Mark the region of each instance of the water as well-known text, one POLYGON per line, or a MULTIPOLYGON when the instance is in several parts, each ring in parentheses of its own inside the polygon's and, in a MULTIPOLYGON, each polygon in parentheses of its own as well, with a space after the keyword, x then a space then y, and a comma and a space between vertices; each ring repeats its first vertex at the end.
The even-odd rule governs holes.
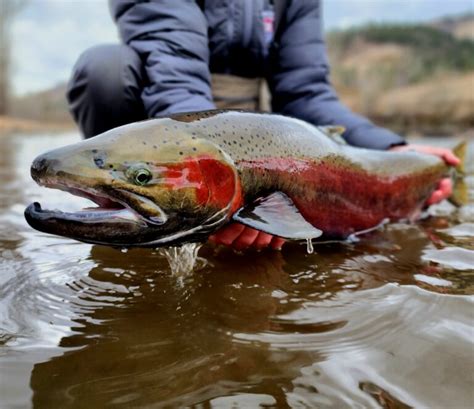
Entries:
POLYGON ((24 205, 36 200, 55 208, 74 209, 88 202, 57 191, 38 188, 28 177, 29 164, 35 155, 50 148, 76 140, 76 134, 46 135, 1 138, 0 142, 0 408, 161 408, 184 407, 207 408, 368 408, 387 407, 469 408, 473 406, 473 357, 474 179, 469 168, 470 203, 459 210, 446 203, 431 209, 433 217, 415 225, 387 224, 351 243, 314 244, 315 253, 307 254, 306 243, 285 246, 281 252, 264 251, 241 254, 206 246, 200 249, 197 270, 190 274, 173 274, 162 250, 136 249, 125 251, 89 245, 32 231, 23 220, 24 205))

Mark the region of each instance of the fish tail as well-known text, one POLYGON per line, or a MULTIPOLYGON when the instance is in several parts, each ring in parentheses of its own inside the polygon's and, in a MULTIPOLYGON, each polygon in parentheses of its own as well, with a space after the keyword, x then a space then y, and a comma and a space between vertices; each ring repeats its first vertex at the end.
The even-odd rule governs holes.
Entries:
POLYGON ((464 140, 459 143, 452 149, 454 154, 460 159, 460 163, 455 167, 455 172, 453 172, 453 192, 448 200, 454 205, 459 207, 468 203, 469 199, 469 192, 468 187, 464 179, 464 176, 466 172, 465 167, 465 162, 467 150, 467 142, 464 140))
POLYGON ((458 174, 465 175, 465 163, 467 151, 467 142, 464 140, 460 142, 452 149, 454 154, 460 159, 460 163, 456 166, 456 171, 458 174))

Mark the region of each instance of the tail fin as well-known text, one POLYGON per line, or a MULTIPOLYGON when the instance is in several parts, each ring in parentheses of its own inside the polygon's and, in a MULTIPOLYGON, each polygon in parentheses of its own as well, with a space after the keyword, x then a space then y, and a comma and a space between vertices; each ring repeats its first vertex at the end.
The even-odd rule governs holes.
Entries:
POLYGON ((465 167, 465 163, 467 148, 467 141, 460 141, 453 149, 454 154, 460 159, 460 163, 456 166, 455 171, 453 177, 453 192, 451 196, 448 200, 456 206, 461 206, 467 204, 469 200, 469 192, 468 187, 466 183, 463 178, 466 171, 465 167))
POLYGON ((460 159, 460 163, 456 167, 456 171, 458 174, 465 175, 465 162, 467 150, 467 142, 464 140, 459 143, 452 149, 454 154, 460 159))

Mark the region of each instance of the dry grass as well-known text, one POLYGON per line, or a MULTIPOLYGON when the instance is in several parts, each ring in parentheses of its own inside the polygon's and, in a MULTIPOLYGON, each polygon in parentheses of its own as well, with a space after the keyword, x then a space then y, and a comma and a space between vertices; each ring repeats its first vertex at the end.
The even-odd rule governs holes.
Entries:
POLYGON ((474 127, 474 72, 462 75, 446 75, 434 78, 418 84, 391 90, 385 93, 379 98, 369 114, 373 117, 386 120, 396 118, 402 118, 406 125, 429 124, 434 127, 448 127, 454 124, 466 127, 474 127))
POLYGON ((474 19, 472 19, 460 23, 455 27, 454 31, 454 35, 458 38, 474 40, 474 19))

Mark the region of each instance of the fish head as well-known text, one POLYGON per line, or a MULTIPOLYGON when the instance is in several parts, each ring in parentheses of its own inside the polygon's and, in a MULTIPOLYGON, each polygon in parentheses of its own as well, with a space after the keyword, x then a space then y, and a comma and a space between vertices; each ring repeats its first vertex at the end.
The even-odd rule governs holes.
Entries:
POLYGON ((139 246, 157 247, 202 240, 228 220, 241 203, 241 192, 238 174, 231 158, 215 144, 193 132, 181 124, 169 133, 169 119, 155 119, 114 129, 96 137, 68 146, 53 150, 37 157, 31 167, 32 178, 40 185, 63 190, 90 199, 97 204, 98 208, 87 208, 77 212, 63 212, 56 210, 43 210, 38 202, 31 204, 25 211, 25 216, 30 225, 38 230, 76 239, 84 242, 124 247, 139 246))

